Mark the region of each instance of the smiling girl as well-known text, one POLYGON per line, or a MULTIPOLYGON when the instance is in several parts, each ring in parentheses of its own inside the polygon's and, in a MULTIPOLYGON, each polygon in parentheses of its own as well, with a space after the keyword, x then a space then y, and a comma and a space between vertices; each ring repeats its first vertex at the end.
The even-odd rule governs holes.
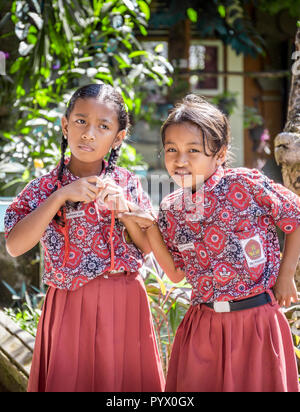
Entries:
POLYGON ((226 159, 230 138, 228 122, 224 114, 205 100, 194 95, 189 95, 173 109, 162 128, 162 137, 165 153, 165 164, 169 174, 182 187, 168 196, 161 202, 158 222, 149 214, 137 207, 131 207, 131 212, 122 214, 130 218, 146 231, 147 238, 161 267, 173 282, 179 282, 185 277, 192 287, 191 305, 177 331, 172 351, 167 378, 166 391, 193 392, 275 392, 299 390, 296 360, 289 325, 280 307, 297 301, 297 292, 294 280, 294 275, 300 253, 300 200, 298 196, 279 184, 274 183, 257 170, 226 167, 226 159), (281 261, 276 226, 286 233, 285 245, 281 261))
POLYGON ((45 254, 45 272, 42 280, 49 285, 38 329, 28 388, 29 392, 122 392, 163 391, 164 378, 157 350, 149 305, 143 281, 138 271, 143 263, 143 253, 149 253, 150 247, 141 235, 141 231, 132 230, 132 222, 114 221, 114 214, 99 198, 111 193, 109 185, 122 187, 122 197, 145 210, 151 210, 151 205, 137 178, 126 169, 116 166, 118 155, 129 125, 128 113, 121 95, 109 85, 93 84, 78 89, 72 97, 62 121, 62 156, 60 164, 51 172, 31 182, 14 201, 7 211, 5 221, 8 252, 13 256, 20 256, 41 241, 45 254), (65 159, 65 152, 68 144, 71 152, 71 159, 65 159), (103 159, 110 152, 108 163, 103 159))

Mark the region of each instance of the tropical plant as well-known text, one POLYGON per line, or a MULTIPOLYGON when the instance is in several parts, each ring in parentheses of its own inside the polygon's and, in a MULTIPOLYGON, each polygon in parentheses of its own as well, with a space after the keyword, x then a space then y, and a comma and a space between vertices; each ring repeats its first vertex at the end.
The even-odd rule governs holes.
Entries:
POLYGON ((25 282, 23 280, 20 292, 18 292, 11 286, 6 282, 2 281, 5 287, 10 291, 12 298, 13 303, 11 307, 5 309, 6 314, 18 324, 21 329, 25 330, 31 334, 31 335, 36 336, 37 328, 41 313, 43 302, 44 302, 45 292, 44 287, 40 290, 33 286, 30 286, 31 291, 28 291, 27 287, 25 282))
POLYGON ((245 129, 250 129, 256 126, 262 126, 263 124, 263 119, 261 115, 259 113, 257 108, 256 107, 244 106, 244 111, 243 124, 245 129))
POLYGON ((232 115, 234 111, 237 107, 237 97, 238 93, 236 92, 225 91, 225 92, 211 98, 211 102, 214 104, 228 116, 232 115))
POLYGON ((150 254, 146 263, 143 268, 146 288, 150 304, 155 331, 157 339, 159 353, 165 375, 167 374, 172 347, 176 331, 184 316, 189 306, 190 300, 190 293, 191 289, 185 280, 175 285, 171 283, 162 271, 153 257, 150 254))
POLYGON ((10 88, 10 94, 15 97, 14 112, 15 121, 12 130, 0 132, 2 140, 2 154, 0 158, 6 184, 16 178, 25 183, 37 175, 37 169, 49 169, 59 160, 60 120, 73 90, 82 84, 104 81, 119 89, 122 94, 129 111, 136 116, 142 112, 142 102, 146 95, 145 83, 146 79, 154 80, 159 86, 170 85, 172 81, 169 75, 173 67, 158 53, 151 53, 144 50, 137 34, 142 37, 147 34, 146 25, 150 16, 149 1, 137 0, 45 0, 41 2, 34 0, 13 0, 10 13, 18 44, 18 54, 8 68, 9 75, 14 83, 14 88, 10 88), (12 177, 4 171, 7 164, 11 162, 23 165, 26 170, 12 177))
POLYGON ((222 2, 218 0, 185 0, 183 3, 182 0, 168 0, 168 8, 162 6, 151 18, 151 23, 154 27, 165 26, 173 26, 188 18, 193 24, 193 28, 199 33, 201 38, 218 38, 222 40, 224 44, 229 45, 235 50, 237 54, 243 53, 255 57, 259 54, 264 54, 265 41, 254 26, 250 16, 248 6, 254 3, 255 7, 258 7, 258 1, 254 0, 223 0, 222 2))

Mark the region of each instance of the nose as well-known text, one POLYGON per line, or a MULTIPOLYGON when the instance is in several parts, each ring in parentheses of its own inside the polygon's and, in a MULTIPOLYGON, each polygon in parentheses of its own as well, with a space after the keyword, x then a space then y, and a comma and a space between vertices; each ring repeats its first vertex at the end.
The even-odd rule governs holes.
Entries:
POLYGON ((88 140, 93 141, 95 140, 95 136, 94 127, 93 129, 92 127, 88 129, 84 131, 84 132, 81 137, 83 137, 81 138, 86 141, 88 140))
POLYGON ((177 157, 176 155, 176 159, 175 161, 177 166, 180 167, 186 166, 188 164, 188 160, 186 155, 183 152, 182 154, 178 153, 177 157))

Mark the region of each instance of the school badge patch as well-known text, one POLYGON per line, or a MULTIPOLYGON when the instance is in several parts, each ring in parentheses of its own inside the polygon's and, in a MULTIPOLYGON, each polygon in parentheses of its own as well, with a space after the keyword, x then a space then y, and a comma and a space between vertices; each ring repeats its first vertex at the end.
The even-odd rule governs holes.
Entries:
POLYGON ((264 251, 263 245, 259 235, 256 235, 252 237, 247 239, 240 239, 240 242, 249 267, 255 267, 266 262, 267 260, 264 251))

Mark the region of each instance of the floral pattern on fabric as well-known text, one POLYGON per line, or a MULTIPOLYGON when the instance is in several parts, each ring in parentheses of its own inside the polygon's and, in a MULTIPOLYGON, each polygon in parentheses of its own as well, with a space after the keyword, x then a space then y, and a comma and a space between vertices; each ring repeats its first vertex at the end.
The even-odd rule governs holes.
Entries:
MULTIPOLYGON (((111 263, 111 253, 109 240, 111 221, 111 212, 103 205, 96 206, 95 201, 88 204, 81 203, 78 210, 83 212, 81 216, 68 219, 68 226, 69 250, 66 251, 64 235, 60 226, 52 219, 41 240, 44 251, 44 261, 45 271, 42 280, 49 285, 61 289, 75 290, 91 280, 109 270, 111 263)), ((58 166, 50 173, 34 180, 20 193, 7 210, 5 217, 5 233, 6 237, 17 223, 35 209, 50 196, 57 182, 58 166)), ((143 265, 143 256, 133 243, 127 243, 124 235, 125 227, 116 219, 114 230, 113 239, 115 258, 115 265, 114 270, 136 272, 143 265)), ((116 183, 123 188, 126 199, 137 204, 145 210, 153 210, 148 196, 143 190, 139 179, 133 174, 121 167, 116 167, 111 176, 116 183)), ((62 183, 63 187, 79 178, 72 175, 69 170, 65 168, 62 183)), ((75 210, 67 205, 67 213, 75 210)), ((106 162, 100 177, 104 175, 104 170, 107 166, 106 162)))
POLYGON ((198 192, 192 194, 185 189, 179 189, 165 198, 160 205, 159 224, 163 237, 174 259, 176 266, 185 272, 187 280, 192 286, 192 304, 207 302, 233 300, 257 294, 274 286, 278 275, 280 264, 280 249, 276 226, 286 233, 292 233, 300 223, 300 198, 283 186, 274 182, 258 171, 244 168, 226 169, 219 167, 198 192))

